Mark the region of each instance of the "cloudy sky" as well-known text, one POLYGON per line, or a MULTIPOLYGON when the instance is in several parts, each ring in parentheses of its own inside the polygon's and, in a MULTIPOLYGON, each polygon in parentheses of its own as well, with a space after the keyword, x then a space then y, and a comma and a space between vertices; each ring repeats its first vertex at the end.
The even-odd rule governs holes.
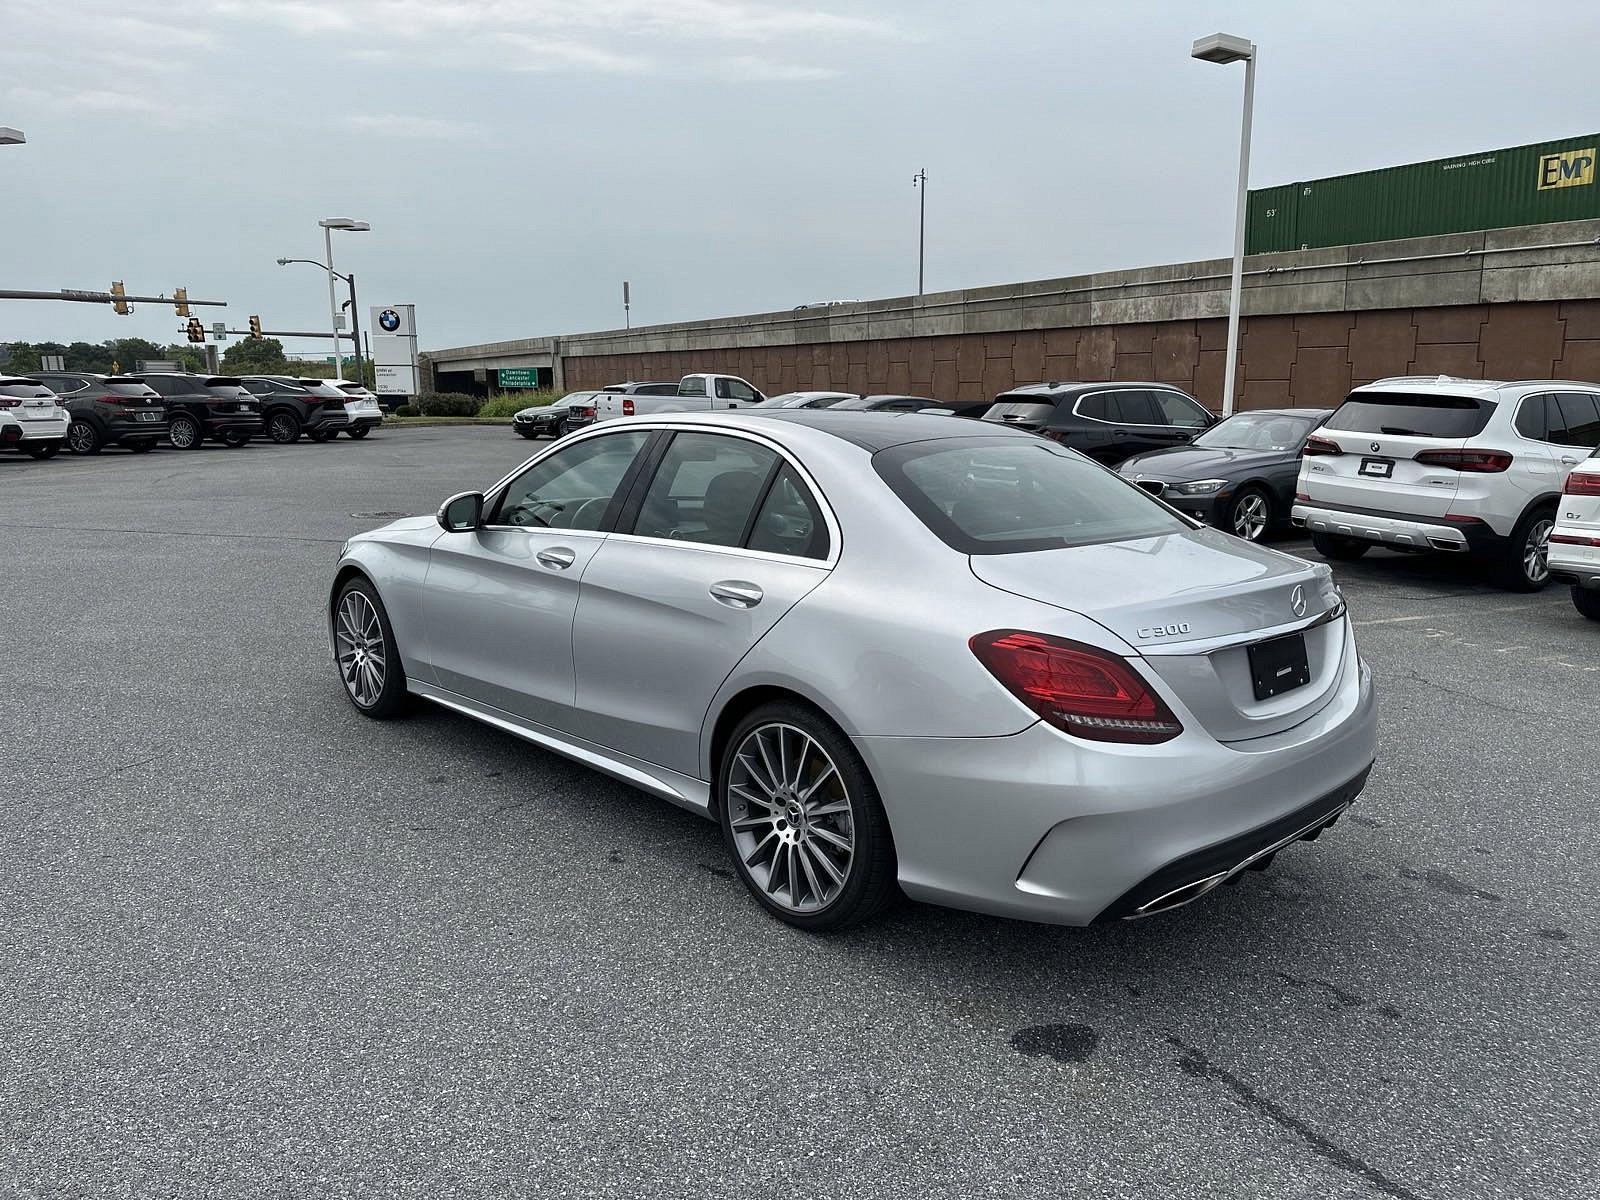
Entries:
MULTIPOLYGON (((0 124, 23 128, 30 144, 0 149, 0 288, 102 288, 121 277, 132 291, 227 299, 230 325, 259 312, 269 328, 317 328, 326 322, 326 292, 314 268, 275 266, 277 256, 321 257, 320 216, 349 215, 372 222, 372 233, 337 235, 336 265, 356 272, 366 302, 415 302, 424 347, 621 325, 621 280, 632 280, 635 324, 909 293, 916 283, 916 169, 928 169, 928 289, 969 286, 1218 255, 1229 251, 1241 71, 1190 61, 1190 40, 1221 28, 1261 45, 1253 179, 1256 186, 1582 133, 1596 122, 1590 52, 1600 34, 1600 5, 1565 0, 1348 3, 932 0, 6 0, 0 48, 0 124)), ((0 339, 177 338, 172 310, 146 305, 128 319, 91 306, 0 300, 0 339)))

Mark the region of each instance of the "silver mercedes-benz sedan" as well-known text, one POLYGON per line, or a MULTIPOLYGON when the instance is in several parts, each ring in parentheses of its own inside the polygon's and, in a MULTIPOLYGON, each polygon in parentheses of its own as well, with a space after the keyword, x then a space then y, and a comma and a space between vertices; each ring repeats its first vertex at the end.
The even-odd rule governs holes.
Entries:
POLYGON ((390 718, 418 695, 595 768, 719 822, 734 866, 754 897, 778 919, 819 931, 868 918, 897 895, 1009 916, 1071 924, 1144 916, 1187 903, 1334 823, 1361 791, 1376 754, 1374 685, 1329 570, 1203 526, 1078 454, 1024 431, 922 415, 802 411, 681 415, 604 424, 563 438, 490 487, 449 498, 434 516, 405 519, 354 538, 341 551, 329 600, 331 646, 349 698, 365 715, 390 718))

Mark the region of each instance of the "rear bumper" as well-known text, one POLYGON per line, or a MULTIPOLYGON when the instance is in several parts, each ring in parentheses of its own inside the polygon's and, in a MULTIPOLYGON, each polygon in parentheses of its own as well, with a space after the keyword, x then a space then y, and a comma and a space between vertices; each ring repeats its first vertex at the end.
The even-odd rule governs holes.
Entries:
POLYGON ((1600 589, 1600 547, 1573 545, 1551 541, 1548 546, 1548 564, 1552 577, 1561 582, 1571 583, 1587 589, 1600 589))
POLYGON ((363 414, 363 415, 348 417, 347 422, 349 428, 354 429, 358 428, 371 429, 380 427, 383 422, 381 414, 363 414))
POLYGON ((262 417, 258 415, 232 414, 218 414, 205 419, 205 433, 211 437, 220 437, 227 434, 247 433, 253 436, 259 434, 263 430, 264 424, 262 417))
POLYGON ((149 439, 156 440, 166 437, 168 424, 166 417, 152 421, 143 421, 123 419, 109 422, 107 426, 107 440, 117 441, 149 439))
POLYGON ((1440 550, 1454 552, 1469 552, 1487 549, 1503 540, 1487 524, 1433 520, 1406 514, 1366 510, 1343 509, 1306 501, 1296 501, 1291 512, 1291 524, 1298 528, 1412 550, 1440 550))
POLYGON ((21 430, 18 441, 22 443, 41 441, 58 441, 64 439, 70 422, 69 418, 64 416, 60 418, 44 420, 21 420, 17 422, 21 430))
POLYGON ((1316 716, 1282 733, 1238 743, 1219 743, 1195 726, 1162 746, 1138 746, 1084 742, 1038 724, 1012 736, 968 739, 858 737, 854 740, 876 781, 893 829, 902 888, 916 899, 1010 917, 1077 926, 1120 914, 1117 907, 1140 888, 1219 846, 1225 856, 1238 844, 1271 844, 1266 834, 1292 824, 1309 810, 1319 820, 1331 794, 1355 798, 1376 755, 1376 702, 1370 670, 1351 653, 1333 698, 1316 716))

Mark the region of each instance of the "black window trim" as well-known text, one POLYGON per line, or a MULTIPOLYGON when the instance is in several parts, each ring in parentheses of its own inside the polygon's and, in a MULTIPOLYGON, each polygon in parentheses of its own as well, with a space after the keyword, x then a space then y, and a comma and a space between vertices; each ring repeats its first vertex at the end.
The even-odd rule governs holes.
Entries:
POLYGON ((1190 428, 1169 423, 1153 424, 1139 422, 1111 421, 1089 416, 1078 411, 1082 402, 1092 397, 1135 391, 1141 391, 1149 393, 1166 392, 1176 395, 1192 404, 1210 423, 1199 428, 1206 429, 1216 422, 1210 420, 1213 414, 1196 400, 1177 388, 1168 386, 1130 383, 1124 386, 1103 388, 1079 394, 1074 400, 1070 414, 1084 421, 1108 426, 1147 429, 1171 429, 1190 428))

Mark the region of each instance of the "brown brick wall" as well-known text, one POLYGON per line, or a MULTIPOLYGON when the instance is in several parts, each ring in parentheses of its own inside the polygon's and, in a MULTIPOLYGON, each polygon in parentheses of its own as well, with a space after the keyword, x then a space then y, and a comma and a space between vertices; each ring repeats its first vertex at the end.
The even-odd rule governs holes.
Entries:
MULTIPOLYGON (((1220 407, 1226 336, 1225 320, 1203 320, 654 354, 567 357, 563 362, 569 389, 591 388, 626 380, 673 379, 692 371, 724 371, 742 376, 769 394, 804 389, 910 393, 951 400, 983 400, 1019 384, 1044 380, 1157 379, 1180 386, 1214 408, 1220 407)), ((1504 379, 1558 377, 1600 381, 1600 299, 1245 318, 1242 324, 1239 408, 1334 405, 1350 387, 1387 375, 1436 373, 1504 379)))

